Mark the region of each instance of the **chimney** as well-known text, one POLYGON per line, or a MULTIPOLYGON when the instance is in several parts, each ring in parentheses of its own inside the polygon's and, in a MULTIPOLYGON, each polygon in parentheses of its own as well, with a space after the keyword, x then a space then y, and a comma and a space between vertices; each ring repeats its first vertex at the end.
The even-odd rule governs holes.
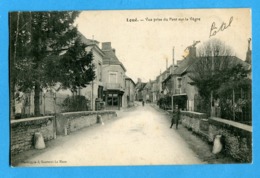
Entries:
POLYGON ((196 57, 196 47, 194 46, 190 46, 189 49, 189 57, 196 57))
POLYGON ((112 49, 111 44, 111 42, 103 42, 102 45, 102 50, 111 50, 112 49))
POLYGON ((199 42, 200 44, 200 41, 193 41, 193 45, 192 45, 188 47, 189 51, 189 57, 194 57, 195 59, 196 55, 196 46, 199 42))
POLYGON ((138 79, 138 83, 141 83, 141 79, 139 77, 138 79))
POLYGON ((116 51, 113 47, 113 49, 112 49, 115 55, 116 51))

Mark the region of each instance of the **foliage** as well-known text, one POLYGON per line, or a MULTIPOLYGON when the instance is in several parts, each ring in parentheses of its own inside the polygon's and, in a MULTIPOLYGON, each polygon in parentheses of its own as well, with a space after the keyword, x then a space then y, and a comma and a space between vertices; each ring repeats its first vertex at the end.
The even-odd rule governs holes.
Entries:
MULTIPOLYGON (((17 78, 17 82, 16 84, 22 91, 34 88, 35 84, 39 81, 43 87, 46 85, 51 85, 54 83, 49 83, 49 80, 45 81, 45 61, 50 57, 59 55, 60 51, 65 49, 70 46, 71 46, 77 36, 77 31, 76 27, 73 27, 72 23, 79 13, 77 12, 11 12, 10 15, 10 53, 11 69, 11 74, 17 78)), ((53 58, 48 62, 56 62, 53 58)))
POLYGON ((89 82, 93 80, 95 78, 95 74, 94 70, 95 66, 92 62, 93 60, 93 56, 92 52, 87 53, 84 49, 86 48, 86 45, 82 44, 81 43, 79 39, 77 39, 74 46, 69 49, 66 54, 63 55, 60 59, 59 64, 60 62, 59 68, 60 66, 60 77, 59 81, 61 81, 63 89, 64 88, 69 88, 73 91, 76 91, 77 88, 86 87, 89 82))
POLYGON ((247 78, 231 81, 228 83, 223 83, 219 89, 217 91, 217 95, 219 96, 220 100, 221 113, 221 117, 227 119, 232 119, 230 118, 240 121, 242 120, 251 122, 251 101, 252 103, 251 96, 251 80, 247 78), (233 105, 233 99, 235 103, 233 105), (244 116, 241 116, 243 112, 244 116), (235 113, 235 119, 234 116, 234 111, 235 113))
POLYGON ((85 52, 86 45, 81 42, 76 28, 73 24, 75 19, 79 14, 79 12, 62 11, 64 12, 13 12, 9 14, 10 28, 10 77, 12 102, 12 108, 14 108, 15 89, 23 92, 34 91, 34 99, 35 115, 39 115, 39 99, 40 93, 43 88, 51 88, 59 83, 63 88, 67 88, 74 90, 79 87, 85 87, 95 76, 93 71, 94 67, 92 63, 93 55, 85 52))
POLYGON ((232 56, 232 52, 231 48, 227 46, 222 42, 218 40, 210 40, 202 45, 199 49, 199 55, 196 62, 192 65, 191 73, 189 77, 193 81, 189 84, 194 85, 198 88, 198 92, 204 105, 206 109, 208 114, 210 113, 210 104, 211 92, 214 98, 225 97, 217 91, 224 90, 223 87, 228 86, 228 84, 233 84, 229 87, 234 88, 234 83, 245 79, 250 71, 246 69, 241 60, 236 58, 237 57, 232 56))
MULTIPOLYGON (((157 101, 157 105, 161 108, 166 110, 168 109, 172 109, 172 101, 171 97, 172 97, 171 95, 167 95, 161 98, 157 101)), ((174 103, 174 105, 178 105, 181 109, 184 109, 186 105, 187 98, 185 97, 174 97, 173 101, 174 103)))
POLYGON ((192 66, 190 78, 192 80, 191 84, 197 86, 198 90, 199 93, 202 98, 206 99, 210 98, 210 95, 211 91, 216 90, 220 86, 222 82, 226 81, 228 76, 222 74, 228 70, 232 66, 231 63, 231 53, 228 47, 224 44, 217 40, 210 40, 202 45, 198 50, 199 51, 197 60, 192 66))
POLYGON ((66 98, 63 102, 62 107, 63 107, 65 112, 82 111, 87 111, 89 108, 89 100, 86 99, 85 96, 77 95, 75 96, 70 96, 66 98))

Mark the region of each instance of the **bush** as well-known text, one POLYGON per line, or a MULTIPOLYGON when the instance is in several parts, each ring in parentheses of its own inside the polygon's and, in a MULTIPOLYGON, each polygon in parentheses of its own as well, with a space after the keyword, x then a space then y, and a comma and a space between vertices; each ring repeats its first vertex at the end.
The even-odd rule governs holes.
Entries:
POLYGON ((70 96, 66 98, 63 102, 62 107, 63 105, 64 112, 68 112, 81 111, 88 111, 89 109, 89 107, 90 101, 83 96, 78 95, 76 96, 70 96))

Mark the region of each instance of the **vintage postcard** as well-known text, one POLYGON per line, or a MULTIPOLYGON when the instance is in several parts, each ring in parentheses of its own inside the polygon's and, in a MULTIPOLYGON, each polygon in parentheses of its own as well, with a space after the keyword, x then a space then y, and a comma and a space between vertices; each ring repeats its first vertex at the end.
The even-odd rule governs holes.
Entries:
POLYGON ((10 97, 10 144, 11 166, 18 167, 88 166, 157 165, 175 165, 252 163, 252 79, 251 75, 252 49, 251 8, 238 9, 134 10, 92 11, 14 11, 9 13, 9 29, 10 97))

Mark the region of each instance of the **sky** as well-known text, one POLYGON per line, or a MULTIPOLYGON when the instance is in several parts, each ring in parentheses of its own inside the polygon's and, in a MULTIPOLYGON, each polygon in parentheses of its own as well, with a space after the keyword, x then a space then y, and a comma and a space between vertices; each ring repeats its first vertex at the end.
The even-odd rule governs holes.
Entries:
POLYGON ((161 72, 165 71, 167 60, 169 67, 173 62, 173 47, 174 49, 174 56, 175 62, 183 59, 184 51, 188 46, 192 45, 194 41, 201 41, 195 46, 198 47, 208 40, 215 38, 219 39, 232 48, 235 55, 245 61, 248 44, 248 39, 252 38, 251 29, 251 13, 250 9, 198 9, 196 10, 138 10, 94 11, 83 11, 76 20, 75 24, 78 26, 78 30, 87 38, 96 40, 100 42, 100 49, 102 42, 111 42, 112 47, 115 48, 117 57, 124 65, 127 70, 126 75, 136 81, 138 77, 145 82, 155 79, 161 72), (218 30, 224 22, 227 26, 218 31, 218 30), (214 31, 217 31, 214 36, 214 31))

